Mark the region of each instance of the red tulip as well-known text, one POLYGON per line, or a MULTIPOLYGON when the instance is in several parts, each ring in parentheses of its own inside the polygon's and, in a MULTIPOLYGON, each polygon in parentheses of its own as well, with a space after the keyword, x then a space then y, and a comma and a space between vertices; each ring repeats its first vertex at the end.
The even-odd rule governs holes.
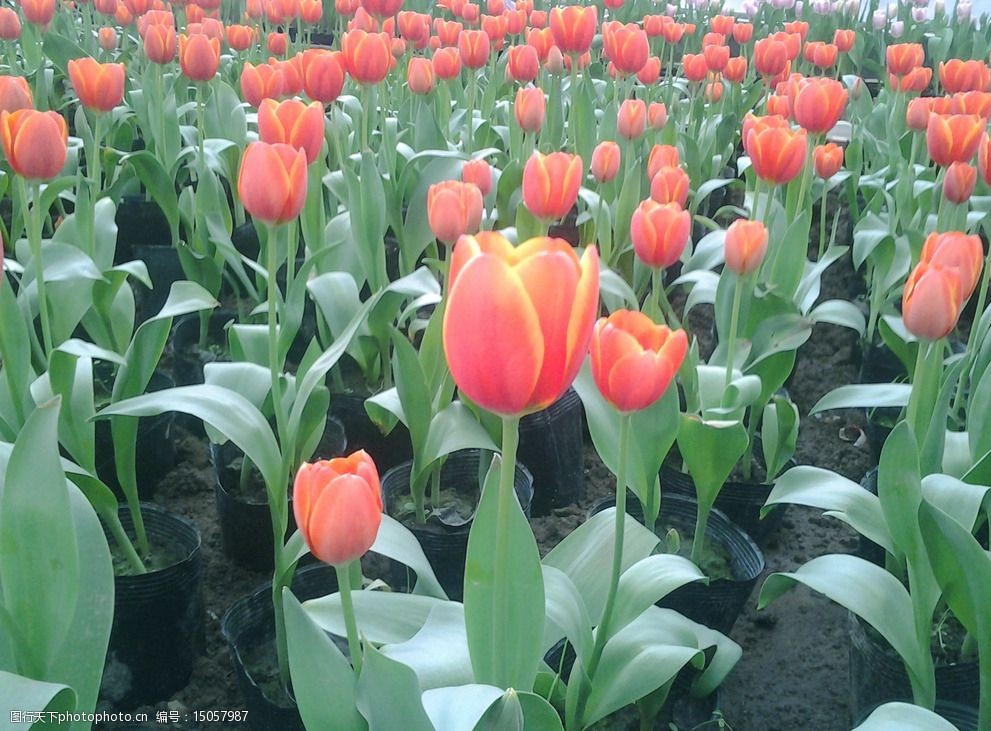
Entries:
POLYGON ((650 56, 640 70, 636 75, 639 82, 647 87, 657 83, 660 77, 661 67, 661 62, 659 57, 655 56, 650 56))
POLYGON ((555 7, 549 12, 550 26, 555 43, 564 54, 579 55, 586 53, 590 49, 597 25, 597 7, 591 6, 575 6, 555 7))
POLYGON ((220 44, 217 39, 208 37, 204 34, 196 34, 189 36, 181 34, 178 41, 180 63, 183 74, 192 81, 206 82, 212 79, 216 74, 219 67, 220 55, 220 44))
POLYGON ((632 140, 641 137, 645 131, 647 111, 645 102, 640 99, 626 99, 620 106, 617 119, 617 132, 623 138, 632 140))
POLYGON ((930 103, 928 98, 918 97, 909 101, 906 112, 906 127, 915 131, 923 131, 927 129, 928 125, 928 121, 931 111, 930 103))
POLYGON ((944 197, 952 203, 959 204, 967 202, 973 192, 976 183, 977 171, 975 167, 965 162, 953 162, 947 167, 942 188, 944 197))
POLYGON ((753 33, 753 25, 750 23, 736 23, 733 27, 733 36, 735 41, 741 46, 747 44, 752 39, 753 33))
POLYGON ((2 7, 0 10, 0 39, 7 40, 18 40, 21 34, 21 23, 16 11, 9 7, 2 7))
POLYGON ((478 233, 484 209, 483 198, 479 188, 472 183, 451 180, 431 185, 428 191, 427 204, 428 222, 435 237, 448 246, 453 245, 462 235, 478 233))
POLYGON ((987 91, 991 80, 991 70, 984 61, 952 59, 944 63, 939 64, 939 78, 944 91, 949 94, 970 91, 987 91))
POLYGON ((798 175, 804 166, 807 152, 805 130, 793 131, 785 119, 779 116, 755 117, 749 114, 744 123, 743 138, 744 147, 750 157, 755 174, 761 179, 775 185, 787 183, 798 175))
POLYGON ((286 144, 269 144, 262 141, 249 144, 243 155, 238 180, 238 194, 246 210, 255 218, 271 224, 282 223, 295 219, 299 214, 306 199, 307 185, 307 162, 305 153, 286 144))
POLYGON ((56 6, 55 0, 20 0, 21 9, 24 14, 25 20, 31 24, 44 27, 48 25, 54 17, 56 6))
POLYGON ((391 52, 391 39, 387 33, 370 33, 360 30, 352 30, 343 35, 341 43, 348 74, 360 84, 369 85, 377 84, 384 80, 395 62, 391 52))
POLYGON ((685 332, 680 329, 672 331, 663 325, 658 325, 640 311, 618 310, 607 317, 601 318, 594 326, 590 349, 591 353, 591 371, 596 385, 606 400, 621 412, 626 413, 642 410, 654 403, 667 391, 683 361, 687 351, 688 341, 685 332))
POLYGON ((346 74, 345 60, 341 51, 331 51, 320 49, 308 49, 302 53, 302 86, 307 96, 312 100, 327 104, 334 102, 339 96, 343 88, 346 74))
POLYGON ((490 49, 490 40, 487 34, 479 30, 463 30, 459 36, 458 43, 459 52, 463 65, 468 68, 477 69, 484 67, 488 61, 490 49))
POLYGON ((541 129, 545 117, 546 101, 543 91, 537 87, 527 87, 518 89, 514 105, 514 113, 518 124, 525 132, 536 133, 541 129))
POLYGON ((764 224, 758 221, 750 221, 743 219, 738 219, 731 224, 727 230, 724 242, 725 263, 728 268, 740 276, 744 276, 758 269, 764 258, 768 244, 768 232, 764 224))
POLYGON ((456 78, 461 73, 461 58, 456 48, 445 47, 436 50, 432 59, 432 64, 437 77, 442 79, 449 80, 456 78))
POLYGON ((843 149, 834 143, 826 143, 828 144, 816 146, 813 152, 813 159, 815 171, 818 177, 827 180, 837 173, 843 164, 844 158, 844 154, 843 149))
POLYGON ((304 539, 312 554, 321 561, 336 566, 342 566, 363 556, 374 544, 380 526, 383 506, 378 471, 371 457, 361 450, 347 457, 302 464, 296 474, 293 490, 293 509, 296 522, 304 539))
POLYGON ((851 29, 837 29, 834 34, 833 43, 841 53, 848 53, 852 48, 856 38, 856 32, 851 29))
POLYGON ((985 128, 982 118, 976 115, 942 115, 933 113, 929 117, 927 131, 927 143, 929 155, 937 165, 947 166, 954 162, 969 162, 974 156, 985 128))
POLYGON ((154 63, 162 65, 171 63, 176 56, 178 40, 175 28, 170 25, 153 24, 148 26, 144 39, 144 50, 149 60, 154 63))
POLYGON ((646 65, 649 55, 649 40, 645 32, 634 24, 623 25, 618 23, 610 26, 610 30, 603 30, 603 49, 606 56, 615 66, 618 71, 623 74, 636 74, 646 65))
POLYGON ((26 79, 19 76, 0 76, 0 110, 12 113, 22 109, 33 109, 33 99, 30 87, 26 79))
POLYGON ((665 167, 678 167, 680 164, 680 156, 677 148, 671 145, 667 145, 655 144, 649 155, 647 169, 648 180, 652 179, 657 173, 661 169, 665 167))
POLYGON ((747 69, 747 59, 741 56, 729 58, 723 73, 724 78, 731 83, 737 84, 742 83, 746 75, 747 69))
POLYGON ((630 222, 630 235, 636 256, 650 268, 668 268, 679 260, 686 246, 691 231, 691 216, 677 203, 673 202, 662 204, 652 199, 643 200, 634 212, 630 222))
POLYGON ((443 334, 444 349, 453 379, 465 396, 487 410, 506 415, 518 415, 543 409, 557 399, 576 377, 587 352, 598 307, 599 273, 597 248, 589 246, 580 260, 567 241, 544 237, 530 240, 515 248, 500 234, 486 232, 474 237, 462 237, 455 246, 451 257, 448 299, 444 315, 443 334))
POLYGON ((688 174, 679 167, 669 167, 661 167, 651 178, 651 190, 650 195, 653 200, 662 204, 674 202, 683 208, 686 204, 689 191, 690 181, 688 174))
POLYGON ((792 112, 797 123, 806 130, 813 133, 825 133, 834 127, 842 115, 846 105, 848 93, 845 87, 841 82, 825 77, 807 79, 793 100, 792 112))
POLYGON ((753 54, 753 63, 757 72, 765 77, 775 77, 783 72, 788 62, 788 49, 784 43, 768 37, 758 40, 755 44, 753 54))
POLYGON ((937 232, 929 235, 924 244, 920 258, 920 262, 952 271, 957 278, 959 291, 964 302, 969 298, 978 284, 983 264, 983 247, 980 237, 976 235, 968 235, 962 232, 937 232))
POLYGON ((95 111, 104 112, 110 111, 122 102, 124 93, 125 71, 124 64, 114 63, 101 64, 91 57, 69 60, 68 65, 69 77, 82 105, 95 111))
POLYGON ((477 186, 480 191, 483 198, 487 196, 492 189, 493 183, 492 169, 488 162, 483 159, 475 159, 466 162, 463 166, 461 175, 462 179, 465 183, 471 183, 477 186))
POLYGON ((907 279, 903 292, 902 305, 903 319, 906 329, 918 338, 933 341, 946 337, 953 329, 959 317, 963 301, 959 287, 959 281, 952 271, 921 261, 907 279))
POLYGON ((118 40, 118 36, 116 30, 111 27, 101 27, 98 33, 98 41, 100 46, 104 51, 111 52, 117 48, 118 40))
POLYGON ((411 57, 408 63, 407 70, 407 77, 409 88, 413 93, 421 95, 429 94, 433 90, 435 83, 435 76, 433 64, 428 59, 421 57, 411 57))
POLYGON ((529 45, 511 46, 507 51, 508 60, 507 69, 511 78, 520 83, 534 82, 539 72, 540 61, 536 49, 529 45))
POLYGON ((523 168, 522 193, 524 204, 532 215, 542 220, 555 220, 563 218, 570 212, 576 201, 583 176, 583 162, 580 156, 562 152, 556 152, 546 155, 535 151, 523 168))
POLYGON ((921 44, 915 43, 903 43, 888 46, 886 50, 886 58, 888 73, 898 76, 902 76, 911 72, 914 68, 922 66, 925 58, 924 50, 921 44))
POLYGON ((312 164, 320 155, 324 140, 324 112, 322 104, 316 100, 308 105, 296 99, 279 102, 272 99, 264 99, 259 107, 258 116, 259 137, 261 141, 272 145, 281 143, 305 152, 308 164, 312 164))
POLYGON ((705 58, 702 54, 684 54, 682 61, 683 73, 686 79, 690 82, 700 82, 705 79, 708 73, 708 67, 706 63, 705 58))
POLYGON ((590 167, 593 177, 600 183, 607 183, 614 179, 618 173, 621 161, 621 152, 618 144, 613 141, 602 141, 593 150, 590 167))
POLYGON ((708 70, 713 73, 721 73, 726 67, 730 58, 730 50, 728 46, 722 45, 709 45, 703 49, 703 56, 708 70))
POLYGON ((0 137, 7 160, 15 173, 29 180, 49 180, 56 177, 61 171, 67 158, 67 126, 64 118, 55 111, 42 112, 31 109, 21 109, 13 112, 0 111, 0 137))
POLYGON ((361 6, 370 14, 379 18, 390 18, 396 16, 403 4, 403 0, 361 0, 361 6))

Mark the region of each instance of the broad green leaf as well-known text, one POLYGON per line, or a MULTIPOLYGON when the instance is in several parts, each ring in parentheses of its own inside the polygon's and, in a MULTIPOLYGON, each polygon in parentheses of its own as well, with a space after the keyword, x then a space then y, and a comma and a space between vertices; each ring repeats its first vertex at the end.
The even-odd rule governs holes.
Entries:
POLYGON ((880 706, 871 713, 864 722, 857 726, 853 731, 957 731, 957 727, 932 711, 919 706, 901 702, 891 702, 880 706))
POLYGON ((397 728, 412 731, 435 731, 421 703, 421 686, 414 671, 402 663, 388 657, 370 644, 365 644, 362 669, 357 685, 356 706, 368 724, 369 731, 392 731, 397 728), (388 689, 389 699, 384 703, 382 689, 388 689))
POLYGON ((841 386, 831 391, 821 398, 811 409, 810 415, 823 411, 835 409, 852 408, 902 407, 907 405, 911 391, 911 384, 866 384, 841 386))
POLYGON ((719 492, 735 466, 746 450, 749 441, 746 429, 740 421, 704 421, 696 415, 682 415, 678 438, 678 446, 688 472, 694 482, 700 507, 713 505, 719 492))
MULTIPOLYGON (((407 641, 421 629, 433 609, 447 601, 430 597, 381 591, 353 591, 352 598, 355 608, 356 622, 360 633, 370 642, 378 644, 393 644, 407 641)), ((312 620, 324 630, 342 637, 347 635, 341 605, 340 594, 334 593, 323 597, 303 602, 303 608, 312 620)))
POLYGON ((588 657, 593 645, 592 624, 583 599, 567 574, 551 566, 543 565, 542 570, 544 582, 545 602, 545 626, 544 637, 541 647, 544 654, 563 638, 567 638, 575 650, 579 661, 588 657))
MULTIPOLYGON (((4 728, 13 730, 22 724, 13 721, 15 712, 41 712, 70 713, 76 711, 76 698, 74 690, 62 684, 43 682, 5 671, 0 670, 0 711, 4 728)), ((30 729, 33 725, 23 727, 30 729)))
POLYGON ((406 666, 414 672, 422 690, 469 683, 473 681, 472 668, 465 631, 465 617, 463 604, 445 601, 434 606, 423 625, 414 636, 404 642, 383 646, 382 651, 387 657, 406 666))
POLYGON ((331 639, 312 621, 291 591, 287 587, 283 592, 283 597, 290 669, 294 693, 300 714, 307 728, 332 728, 344 731, 363 731, 368 728, 356 705, 356 679, 351 665, 331 639))
POLYGON ((669 554, 659 554, 646 557, 634 564, 620 576, 614 613, 610 626, 610 638, 634 621, 648 609, 673 591, 689 583, 697 581, 707 582, 706 576, 689 560, 680 556, 669 554))
POLYGON ((417 575, 417 583, 412 593, 443 599, 447 598, 437 579, 416 538, 406 527, 388 515, 383 514, 381 524, 375 541, 369 550, 397 561, 411 568, 417 575))
POLYGON ((424 469, 437 460, 458 450, 475 448, 492 451, 499 449, 471 410, 460 401, 454 401, 433 417, 424 451, 424 469))
POLYGON ((503 696, 504 691, 497 687, 483 684, 470 684, 454 687, 437 688, 425 691, 422 697, 423 706, 434 728, 446 731, 473 731, 476 725, 488 709, 503 696))

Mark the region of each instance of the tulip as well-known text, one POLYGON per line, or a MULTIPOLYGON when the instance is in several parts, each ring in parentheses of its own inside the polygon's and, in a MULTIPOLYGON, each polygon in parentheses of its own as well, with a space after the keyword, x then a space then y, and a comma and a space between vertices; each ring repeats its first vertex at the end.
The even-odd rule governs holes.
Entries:
POLYGON ((94 58, 73 59, 68 62, 68 71, 71 82, 81 103, 85 107, 98 112, 108 112, 120 104, 123 100, 125 76, 125 64, 115 63, 100 64, 94 58))
POLYGON ((361 5, 366 12, 381 19, 390 18, 396 16, 403 4, 403 0, 361 0, 361 5))
POLYGON ((445 47, 456 47, 458 44, 458 39, 463 29, 463 25, 456 21, 445 21, 442 19, 437 19, 434 26, 435 32, 440 41, 441 45, 445 47))
POLYGON ((593 6, 568 6, 564 7, 555 7, 550 11, 549 22, 555 45, 560 49, 563 54, 574 55, 580 55, 586 53, 590 49, 597 25, 597 8, 593 6))
POLYGON ((917 43, 891 44, 886 50, 886 59, 888 72, 897 76, 901 76, 907 74, 917 67, 923 66, 924 58, 924 51, 922 45, 917 43))
POLYGON ((428 221, 434 236, 446 245, 451 246, 463 235, 477 233, 480 227, 484 208, 483 197, 478 187, 472 183, 451 180, 431 185, 428 190, 427 205, 428 221))
POLYGON ((631 140, 637 139, 643 135, 646 125, 647 108, 645 102, 640 99, 626 99, 620 106, 617 119, 617 132, 623 138, 631 140))
POLYGON ((114 16, 117 23, 121 26, 128 27, 134 24, 134 18, 123 3, 118 3, 114 16))
POLYGON ((183 74, 192 81, 206 82, 212 79, 216 74, 219 67, 220 55, 220 42, 203 34, 196 34, 189 36, 182 34, 178 39, 180 64, 183 74))
POLYGON ((317 101, 307 104, 295 99, 278 102, 270 98, 262 100, 258 113, 258 127, 260 140, 271 145, 284 144, 305 152, 308 165, 312 164, 320 155, 324 139, 324 114, 322 104, 317 101))
POLYGON ((0 39, 7 40, 15 40, 19 39, 21 32, 21 23, 16 11, 9 7, 2 7, 0 10, 0 39))
POLYGON ((156 24, 148 27, 144 39, 144 50, 149 60, 153 63, 163 65, 171 63, 176 56, 177 48, 177 36, 175 28, 170 25, 162 25, 156 24))
POLYGON ((448 80, 458 77, 461 71, 461 60, 460 55, 455 48, 446 47, 435 50, 432 60, 432 64, 437 77, 448 80))
POLYGON ((347 457, 302 464, 296 473, 293 489, 293 511, 299 530, 314 556, 327 564, 342 566, 361 557, 371 548, 378 534, 383 508, 379 476, 374 462, 366 452, 361 450, 347 457))
POLYGON ((987 91, 991 78, 991 70, 986 63, 976 60, 952 59, 938 65, 940 82, 945 92, 950 94, 968 91, 987 91))
POLYGON ((715 73, 720 73, 725 69, 730 57, 730 50, 728 46, 720 45, 711 45, 703 49, 703 55, 708 71, 715 73))
POLYGON ((409 87, 412 92, 416 94, 423 95, 429 94, 433 89, 435 84, 435 76, 433 64, 428 59, 421 57, 411 57, 408 63, 407 70, 407 78, 409 87))
POLYGON ((826 143, 828 144, 816 146, 813 152, 813 159, 815 171, 818 177, 827 180, 837 173, 843 164, 844 158, 843 149, 834 143, 826 143))
POLYGON ((929 100, 927 98, 919 97, 909 101, 906 111, 906 127, 914 131, 925 131, 928 126, 928 122, 931 111, 929 100))
POLYGON ((639 82, 647 87, 657 83, 660 77, 661 67, 661 62, 659 57, 655 56, 650 56, 641 69, 637 72, 636 76, 639 82))
POLYGON ((824 69, 833 67, 836 63, 838 55, 838 49, 836 45, 819 42, 807 44, 804 53, 806 59, 818 68, 824 69))
POLYGON ((270 64, 262 64, 255 66, 247 61, 243 67, 240 82, 242 95, 247 102, 258 109, 264 99, 279 99, 287 95, 287 85, 284 72, 280 69, 270 64))
POLYGON ((728 15, 716 15, 710 18, 710 27, 713 32, 726 36, 730 35, 732 33, 735 23, 735 17, 728 15))
POLYGON ((762 222, 738 219, 728 227, 724 241, 725 263, 728 268, 740 276, 745 276, 757 270, 760 266, 766 253, 768 244, 768 231, 762 222))
POLYGON ((22 109, 33 109, 33 99, 30 87, 26 79, 19 76, 0 76, 0 110, 12 113, 22 109))
POLYGON ((654 130, 661 130, 666 126, 668 117, 666 107, 663 102, 652 102, 648 107, 647 117, 649 126, 654 130))
POLYGON ((645 32, 634 24, 616 24, 607 32, 603 31, 603 48, 607 57, 615 66, 618 72, 625 75, 637 74, 646 65, 650 51, 648 38, 645 32))
POLYGON ((689 175, 679 167, 661 167, 651 178, 650 197, 655 201, 662 204, 673 202, 682 207, 686 205, 690 184, 689 175))
POLYGON ((625 413, 642 410, 654 403, 667 391, 681 365, 687 352, 688 342, 685 332, 680 329, 672 331, 663 325, 657 325, 646 315, 637 311, 617 310, 608 317, 601 318, 594 326, 590 348, 592 377, 603 397, 619 411, 625 413))
POLYGON ((618 144, 613 141, 602 141, 594 148, 591 160, 591 172, 596 181, 601 184, 611 182, 618 173, 621 161, 621 152, 618 144))
POLYGON ((927 145, 930 158, 938 165, 947 166, 954 162, 969 162, 975 154, 985 127, 982 118, 976 115, 949 115, 931 114, 928 121, 927 132, 927 145))
POLYGON ((560 49, 556 46, 552 46, 543 65, 544 69, 549 73, 553 75, 559 75, 564 71, 565 65, 565 59, 560 49))
POLYGON ((691 228, 691 215, 677 203, 673 202, 661 204, 652 199, 646 199, 640 203, 630 220, 630 237, 637 257, 648 266, 655 269, 664 269, 670 267, 679 260, 687 244, 691 228))
POLYGON ((561 219, 569 213, 576 202, 583 175, 583 162, 580 156, 562 152, 556 152, 545 155, 535 151, 523 168, 522 193, 524 204, 531 214, 537 218, 547 221, 561 219))
POLYGON ((111 52, 117 48, 118 40, 118 36, 116 30, 111 27, 101 27, 98 32, 98 41, 100 46, 104 51, 111 52))
POLYGON ((991 93, 978 91, 956 93, 951 98, 951 105, 952 113, 957 114, 975 114, 985 119, 991 118, 991 93))
POLYGON ((517 90, 514 106, 514 113, 518 124, 524 132, 535 133, 541 129, 544 121, 546 106, 546 101, 543 91, 537 87, 528 87, 517 90))
POLYGON ((856 32, 851 29, 837 29, 834 33, 833 43, 841 53, 848 53, 852 48, 856 38, 856 32))
POLYGON ((667 16, 657 15, 644 15, 642 22, 644 30, 650 38, 660 37, 663 33, 664 24, 670 20, 667 16))
POLYGON ((515 248, 500 234, 486 232, 474 237, 464 237, 455 245, 450 265, 448 302, 444 312, 443 344, 451 374, 461 392, 481 407, 502 415, 518 415, 542 409, 554 402, 575 379, 587 352, 598 307, 599 271, 596 247, 589 246, 580 260, 567 241, 544 237, 532 239, 515 248))
POLYGON ((953 204, 961 204, 968 201, 975 187, 977 174, 977 168, 965 162, 953 162, 947 167, 942 188, 944 197, 953 204))
POLYGON ((704 80, 708 73, 708 68, 706 64, 705 57, 701 54, 684 54, 682 60, 683 74, 688 81, 696 83, 704 80))
POLYGON ((758 40, 755 44, 753 54, 753 63, 757 72, 765 77, 774 77, 780 74, 785 70, 788 60, 788 49, 784 43, 768 37, 758 40))
POLYGON ((118 5, 117 0, 93 0, 94 7, 99 14, 110 17, 111 16, 115 16, 117 11, 118 5))
POLYGON ((397 17, 397 21, 399 32, 402 38, 414 44, 418 49, 422 49, 426 44, 430 35, 430 16, 425 14, 411 11, 401 11, 397 17))
POLYGON ((322 2, 319 0, 300 0, 300 19, 305 23, 311 25, 315 25, 320 22, 323 12, 322 2))
POLYGON ((669 44, 676 44, 680 42, 685 32, 685 26, 680 23, 676 23, 672 22, 664 25, 663 30, 664 41, 669 44))
POLYGON ((342 38, 341 45, 348 74, 359 83, 365 85, 378 84, 386 78, 394 62, 391 52, 391 39, 387 33, 369 33, 362 30, 353 30, 345 33, 342 38))
POLYGON ((786 118, 790 118, 792 114, 790 99, 786 96, 775 94, 767 96, 766 103, 766 110, 768 115, 777 115, 786 118))
POLYGON ((529 45, 511 46, 507 53, 508 59, 507 70, 512 79, 520 83, 534 82, 539 72, 540 62, 536 49, 529 45))
POLYGON ((652 179, 657 173, 661 169, 665 167, 678 167, 680 164, 680 156, 677 148, 671 145, 667 145, 655 144, 650 153, 648 159, 647 171, 648 179, 652 179))
POLYGON ((927 90, 932 78, 932 69, 925 67, 918 67, 903 76, 896 76, 889 73, 889 84, 894 91, 907 92, 921 92, 927 90))
POLYGON ((479 30, 463 30, 459 36, 458 43, 458 48, 462 63, 466 68, 477 69, 484 67, 488 61, 490 49, 490 41, 488 35, 479 30))
POLYGON ((962 232, 953 231, 941 233, 936 232, 929 235, 924 243, 919 262, 928 264, 952 271, 958 279, 959 289, 964 301, 970 297, 977 285, 982 268, 983 246, 980 237, 976 235, 967 235, 962 232))
POLYGON ((735 41, 741 46, 749 43, 753 35, 753 25, 750 23, 738 23, 733 26, 733 36, 735 41))
POLYGON ((249 144, 243 155, 238 180, 238 193, 245 208, 254 218, 270 224, 284 223, 298 217, 306 198, 307 184, 307 160, 305 152, 284 144, 269 144, 262 141, 249 144))
POLYGON ((774 185, 784 184, 795 178, 803 168, 807 151, 805 130, 793 131, 783 117, 773 116, 757 118, 749 114, 744 124, 743 141, 744 147, 750 157, 755 174, 761 179, 774 185))
POLYGON ((56 7, 55 0, 21 0, 20 5, 25 18, 31 24, 42 27, 46 27, 52 20, 54 16, 56 7))
POLYGON ((987 185, 991 186, 991 139, 987 133, 983 133, 978 152, 978 167, 981 175, 987 185))
POLYGON ((335 101, 341 93, 345 80, 345 61, 341 52, 316 49, 309 49, 302 54, 302 86, 307 96, 311 99, 325 104, 329 104, 335 101))
POLYGON ((848 96, 847 90, 841 82, 823 77, 807 80, 795 97, 792 109, 796 122, 807 131, 814 133, 824 133, 832 129, 843 114, 848 96))
POLYGON ((742 83, 746 75, 747 67, 747 59, 741 56, 729 58, 723 73, 723 77, 731 83, 737 84, 742 83))
POLYGON ((465 162, 462 168, 461 178, 463 182, 475 184, 480 191, 483 198, 488 196, 492 189, 493 185, 493 180, 492 169, 488 162, 483 159, 476 159, 465 162))
POLYGON ((952 271, 921 261, 908 278, 903 291, 902 310, 904 325, 913 335, 924 340, 935 341, 947 336, 953 329, 959 317, 963 301, 959 288, 959 281, 952 271))
POLYGON ((29 181, 51 180, 61 172, 67 157, 67 126, 63 117, 55 111, 42 112, 31 109, 20 109, 14 112, 0 111, 0 137, 7 160, 14 172, 29 181))
POLYGON ((226 31, 226 37, 228 46, 233 50, 240 52, 244 51, 251 47, 255 42, 257 38, 257 30, 247 25, 239 25, 235 24, 227 26, 226 31))

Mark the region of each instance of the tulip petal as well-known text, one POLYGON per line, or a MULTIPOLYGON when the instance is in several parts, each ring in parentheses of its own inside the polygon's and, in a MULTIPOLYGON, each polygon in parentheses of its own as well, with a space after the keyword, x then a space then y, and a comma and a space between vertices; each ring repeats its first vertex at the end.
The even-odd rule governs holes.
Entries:
POLYGON ((314 555, 321 560, 332 565, 340 565, 360 557, 368 550, 375 541, 381 521, 381 513, 372 497, 370 487, 366 481, 357 475, 345 474, 335 479, 323 489, 316 501, 312 506, 304 535, 314 555))
POLYGON ((651 352, 644 352, 640 354, 630 354, 616 362, 609 375, 609 390, 614 399, 614 404, 619 410, 627 412, 644 409, 655 401, 661 396, 673 377, 671 366, 667 359, 651 352))

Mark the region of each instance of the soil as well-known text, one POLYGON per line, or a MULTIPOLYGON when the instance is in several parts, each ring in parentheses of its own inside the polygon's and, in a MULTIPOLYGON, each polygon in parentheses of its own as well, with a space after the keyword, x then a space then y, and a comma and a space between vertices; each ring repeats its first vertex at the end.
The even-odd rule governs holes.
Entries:
MULTIPOLYGON (((849 729, 847 616, 844 610, 805 589, 798 589, 778 599, 768 610, 756 612, 756 591, 731 635, 745 649, 741 660, 720 690, 719 707, 725 725, 713 723, 712 728, 730 728, 740 731, 838 731, 849 729)), ((223 554, 213 495, 212 472, 205 438, 175 426, 177 466, 161 481, 154 501, 195 522, 202 534, 203 583, 206 608, 206 652, 196 663, 189 684, 153 709, 143 709, 153 719, 155 710, 238 710, 244 707, 237 688, 227 645, 220 632, 220 619, 233 602, 269 580, 269 575, 232 565, 223 554)), ((848 435, 864 431, 864 412, 829 412, 808 418, 809 408, 830 389, 857 381, 858 345, 854 332, 830 325, 818 325, 810 341, 801 348, 796 369, 787 386, 803 417, 795 459, 800 464, 810 464, 834 470, 858 482, 872 465, 869 447, 862 439, 852 440, 848 435)), ((852 552, 858 544, 855 535, 836 520, 819 516, 818 511, 791 508, 765 550, 768 571, 791 571, 812 558, 830 552, 852 552)), ((585 454, 585 496, 580 504, 554 510, 551 515, 530 521, 543 554, 585 520, 590 507, 600 498, 614 494, 614 478, 588 447, 585 454)), ((847 296, 856 276, 846 258, 828 270, 823 283, 823 298, 847 296)), ((177 731, 245 728, 241 725, 206 722, 202 724, 170 724, 177 731)))

